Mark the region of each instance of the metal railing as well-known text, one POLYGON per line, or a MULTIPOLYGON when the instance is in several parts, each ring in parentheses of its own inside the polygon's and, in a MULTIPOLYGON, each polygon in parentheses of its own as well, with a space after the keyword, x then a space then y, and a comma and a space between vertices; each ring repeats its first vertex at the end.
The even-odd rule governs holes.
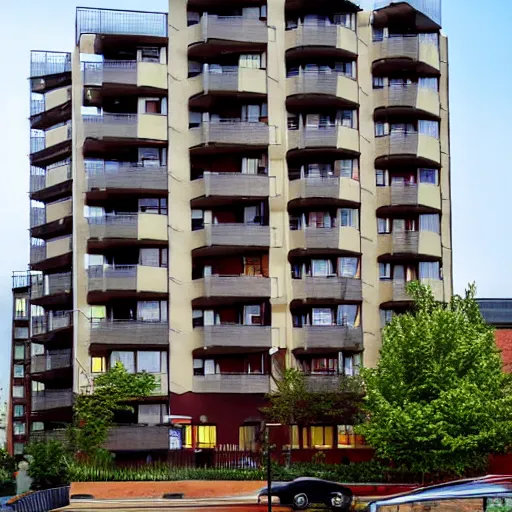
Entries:
POLYGON ((106 60, 102 63, 84 62, 83 79, 84 86, 100 86, 104 83, 112 83, 132 85, 137 85, 137 61, 133 60, 106 60))
POLYGON ((45 355, 37 355, 32 357, 31 362, 31 374, 40 373, 53 370, 67 368, 71 366, 71 361, 72 353, 71 349, 60 350, 54 351, 45 355))
POLYGON ((239 275, 235 276, 216 276, 215 275, 202 278, 204 296, 209 297, 270 297, 271 293, 271 281, 269 277, 239 275))
POLYGON ((132 320, 117 320, 111 321, 104 320, 91 322, 90 341, 91 344, 107 345, 160 345, 167 346, 169 343, 169 326, 167 322, 147 322, 132 320))
POLYGON ((38 263, 46 258, 46 243, 39 239, 32 239, 31 243, 30 252, 30 263, 33 264, 38 263))
MULTIPOLYGON (((30 193, 38 192, 52 185, 60 182, 49 184, 47 182, 47 178, 53 169, 57 168, 57 166, 46 168, 42 168, 35 166, 31 166, 30 177, 30 193)), ((66 166, 66 174, 65 179, 72 179, 72 169, 70 164, 62 163, 62 167, 66 166)))
POLYGON ((258 374, 215 374, 215 375, 193 376, 193 392, 213 393, 215 392, 226 393, 266 393, 270 392, 270 376, 258 374))
POLYGON ((391 5, 405 2, 418 11, 424 14, 441 27, 442 21, 442 17, 441 0, 374 0, 374 10, 378 10, 387 7, 391 5))
POLYGON ((85 137, 95 138, 110 137, 116 137, 137 138, 137 132, 138 114, 104 114, 102 115, 86 115, 82 117, 84 124, 85 137))
POLYGON ((295 346, 303 346, 309 349, 319 349, 330 348, 354 350, 362 350, 363 346, 363 330, 359 327, 349 327, 340 325, 330 326, 321 326, 305 326, 301 328, 295 328, 293 333, 295 346))
POLYGON ((35 336, 52 332, 61 329, 69 327, 73 325, 73 312, 66 312, 65 314, 58 316, 31 316, 31 335, 35 336))
POLYGON ((71 72, 72 64, 71 53, 44 51, 32 51, 31 56, 30 77, 38 77, 48 75, 58 74, 67 72, 71 72))
POLYGON ((258 19, 245 18, 241 16, 225 16, 209 15, 202 17, 201 22, 203 35, 205 39, 217 39, 233 41, 259 43, 266 43, 268 38, 268 31, 266 23, 258 19))
POLYGON ((268 124, 261 122, 249 122, 230 119, 222 119, 217 122, 204 122, 198 127, 191 128, 190 133, 192 137, 192 145, 214 143, 244 145, 269 145, 269 128, 268 124))
POLYGON ((92 217, 87 218, 89 226, 89 237, 101 239, 106 238, 126 238, 137 239, 138 235, 138 214, 134 213, 133 214, 92 217))
POLYGON ((72 285, 72 274, 68 272, 68 273, 53 274, 45 276, 41 275, 33 276, 31 290, 31 296, 32 300, 36 300, 46 296, 72 292, 71 291, 72 285), (46 285, 44 284, 46 279, 46 285))
POLYGON ((222 325, 206 326, 197 329, 202 329, 204 338, 203 337, 204 347, 245 347, 272 348, 272 327, 268 326, 256 325, 228 324, 220 324, 222 325))
POLYGON ((30 115, 31 117, 45 111, 45 96, 42 94, 32 93, 31 99, 30 102, 30 115))
POLYGON ((85 167, 87 182, 87 190, 115 188, 116 189, 136 189, 159 190, 167 190, 168 186, 167 166, 145 166, 140 163, 123 162, 121 163, 113 162, 110 166, 108 162, 100 161, 85 161, 85 167))
POLYGON ((345 277, 310 277, 308 276, 301 279, 292 279, 293 295, 295 299, 309 299, 307 298, 322 299, 354 300, 358 301, 362 299, 362 279, 345 277))
POLYGON ((121 290, 137 290, 137 265, 121 265, 119 266, 93 266, 88 268, 88 291, 94 291, 121 290))
POLYGON ((231 196, 254 197, 265 197, 269 196, 269 179, 268 175, 256 174, 248 174, 236 172, 214 173, 216 172, 204 172, 203 176, 204 184, 204 192, 206 196, 231 196))
POLYGON ((151 37, 166 38, 168 34, 167 13, 100 9, 86 8, 78 7, 76 14, 76 41, 79 42, 81 35, 86 34, 147 36, 151 37))
POLYGON ((45 137, 44 131, 40 130, 31 130, 30 141, 30 153, 32 154, 44 150, 46 146, 45 137))
POLYGON ((22 288, 26 288, 30 286, 31 282, 31 276, 30 272, 26 271, 14 271, 12 274, 12 289, 22 288))
POLYGON ((220 223, 218 224, 205 225, 206 245, 210 246, 215 245, 250 246, 270 247, 270 227, 266 226, 240 223, 220 223))
POLYGON ((71 389, 66 389, 60 390, 48 390, 32 393, 32 410, 37 411, 66 407, 71 407, 73 400, 73 394, 71 389))

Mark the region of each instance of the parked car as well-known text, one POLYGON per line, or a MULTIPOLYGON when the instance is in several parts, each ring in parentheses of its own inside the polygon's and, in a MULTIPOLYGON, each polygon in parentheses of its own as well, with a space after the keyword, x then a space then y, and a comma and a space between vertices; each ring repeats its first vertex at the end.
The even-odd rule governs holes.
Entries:
POLYGON ((263 489, 258 495, 258 503, 261 497, 266 496, 270 499, 275 495, 279 498, 281 505, 287 505, 291 506, 295 509, 305 509, 312 504, 323 504, 330 508, 340 511, 344 511, 349 509, 351 505, 353 495, 350 489, 340 484, 316 478, 309 478, 305 477, 296 479, 291 482, 283 484, 276 484, 271 486, 270 497, 268 488, 263 489))

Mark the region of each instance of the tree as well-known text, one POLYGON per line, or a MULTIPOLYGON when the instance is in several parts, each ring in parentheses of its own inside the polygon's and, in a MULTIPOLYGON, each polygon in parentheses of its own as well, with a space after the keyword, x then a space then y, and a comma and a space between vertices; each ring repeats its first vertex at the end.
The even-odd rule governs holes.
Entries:
POLYGON ((360 384, 360 380, 356 377, 347 377, 339 376, 334 383, 330 382, 323 386, 319 385, 314 386, 309 384, 304 373, 296 369, 286 369, 276 381, 276 390, 268 395, 269 404, 263 411, 266 417, 271 421, 289 425, 295 424, 305 426, 320 422, 331 423, 341 422, 349 424, 355 420, 362 397, 360 384))
POLYGON ((47 489, 64 485, 68 482, 68 464, 66 458, 66 453, 64 445, 58 441, 54 440, 49 440, 45 442, 33 442, 28 445, 25 452, 30 462, 28 469, 28 473, 32 480, 31 488, 34 490, 40 490, 47 489))
POLYGON ((80 394, 75 397, 74 408, 74 422, 69 432, 70 444, 74 452, 90 457, 96 457, 101 456, 101 448, 106 442, 109 430, 113 424, 115 412, 125 410, 133 410, 128 401, 150 395, 157 386, 153 375, 146 373, 130 374, 119 361, 114 367, 104 374, 96 378, 94 382, 94 390, 92 394, 80 394))
POLYGON ((436 303, 430 288, 412 282, 407 289, 415 304, 412 312, 396 316, 384 330, 381 356, 376 368, 362 371, 367 392, 363 406, 369 420, 359 427, 358 431, 376 451, 377 456, 411 471, 425 473, 444 473, 460 475, 469 469, 483 467, 490 453, 505 452, 512 439, 512 395, 510 376, 503 372, 500 354, 495 343, 493 329, 484 322, 475 299, 475 286, 470 286, 464 297, 456 296, 447 304, 436 303))

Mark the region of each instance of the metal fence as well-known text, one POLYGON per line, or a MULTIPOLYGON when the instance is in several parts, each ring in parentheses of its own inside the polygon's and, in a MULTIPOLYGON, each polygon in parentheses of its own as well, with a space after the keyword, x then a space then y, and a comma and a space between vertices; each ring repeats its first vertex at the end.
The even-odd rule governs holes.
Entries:
POLYGON ((70 502, 69 497, 70 486, 56 488, 34 492, 27 495, 23 495, 11 504, 12 509, 17 512, 48 512, 55 509, 68 506, 70 502))
POLYGON ((35 77, 71 72, 72 63, 71 58, 71 53, 67 53, 46 51, 31 51, 31 59, 30 76, 35 77))
MULTIPOLYGON (((441 0, 406 0, 406 2, 418 11, 424 14, 434 21, 437 24, 441 26, 442 22, 441 9, 441 0)), ((403 0, 374 0, 374 10, 382 9, 393 4, 403 3, 403 0)))

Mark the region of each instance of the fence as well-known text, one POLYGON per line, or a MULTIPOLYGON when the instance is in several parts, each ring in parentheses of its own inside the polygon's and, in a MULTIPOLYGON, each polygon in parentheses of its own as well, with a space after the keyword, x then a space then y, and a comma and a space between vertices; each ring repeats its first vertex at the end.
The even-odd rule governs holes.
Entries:
POLYGON ((22 496, 10 504, 13 510, 17 512, 48 512, 57 508, 69 506, 69 497, 70 487, 60 487, 57 488, 34 492, 27 495, 22 496))
MULTIPOLYGON (((413 8, 427 16, 440 26, 442 21, 441 14, 441 0, 407 0, 407 3, 411 5, 413 8)), ((402 3, 397 0, 374 0, 374 9, 376 10, 387 7, 393 4, 402 3)))

